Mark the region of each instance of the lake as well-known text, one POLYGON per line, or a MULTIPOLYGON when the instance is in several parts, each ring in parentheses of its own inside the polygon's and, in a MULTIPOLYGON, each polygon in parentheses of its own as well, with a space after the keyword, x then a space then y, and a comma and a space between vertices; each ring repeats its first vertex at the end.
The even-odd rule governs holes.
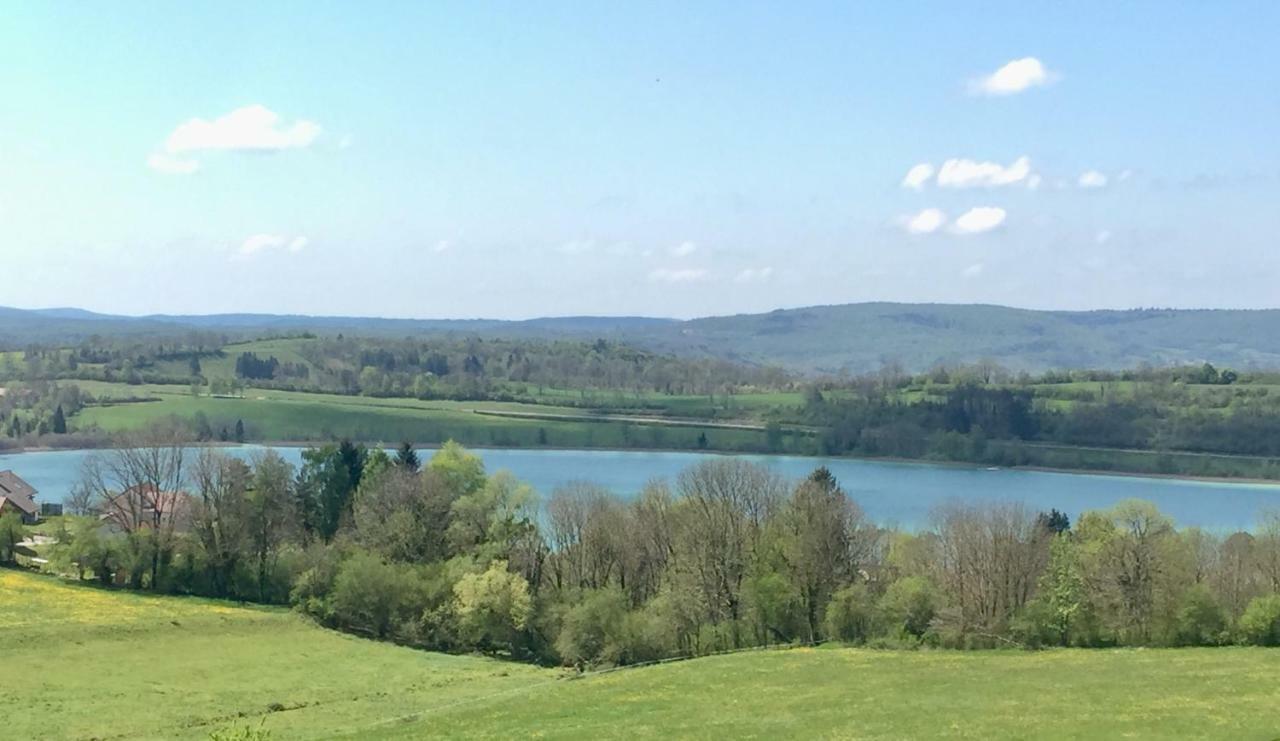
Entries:
MULTIPOLYGON (((800 479, 821 464, 830 468, 845 489, 877 523, 913 527, 925 525, 932 506, 950 500, 1020 501, 1036 509, 1058 508, 1075 518, 1084 510, 1107 508, 1128 497, 1150 500, 1182 526, 1196 526, 1223 531, 1252 527, 1263 510, 1280 507, 1280 485, 1214 482, 1106 475, 1009 470, 836 458, 742 455, 743 459, 765 465, 788 479, 800 479)), ((633 495, 654 477, 673 480, 681 470, 716 453, 581 450, 478 449, 489 471, 507 469, 545 495, 564 482, 589 479, 622 495, 633 495)), ((39 501, 61 502, 77 480, 80 462, 92 451, 51 451, 0 455, 0 470, 12 469, 40 491, 39 501)), ((301 448, 279 448, 282 455, 295 464, 301 463, 301 448)), ((226 449, 235 456, 246 457, 261 447, 241 446, 226 449)), ((432 451, 422 450, 424 461, 432 451)))

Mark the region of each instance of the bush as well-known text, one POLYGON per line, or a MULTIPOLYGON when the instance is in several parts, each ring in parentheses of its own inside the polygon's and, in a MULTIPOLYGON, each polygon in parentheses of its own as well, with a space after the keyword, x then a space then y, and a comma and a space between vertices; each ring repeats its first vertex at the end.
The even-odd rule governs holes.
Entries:
POLYGON ((582 601, 572 607, 565 613, 556 643, 557 651, 565 663, 580 667, 601 664, 617 664, 622 652, 621 640, 627 609, 625 596, 618 590, 597 590, 588 593, 582 601))
POLYGON ((343 628, 383 638, 393 635, 404 637, 413 632, 413 627, 425 608, 424 585, 411 565, 385 563, 379 557, 360 550, 343 562, 334 580, 330 600, 332 619, 343 628))
POLYGON ((834 593, 826 609, 824 623, 825 634, 829 638, 855 644, 865 643, 873 634, 876 614, 874 600, 865 585, 851 585, 834 593))
POLYGON ((1246 608, 1239 621, 1239 629, 1241 640, 1248 644, 1264 646, 1280 646, 1280 594, 1254 598, 1246 608))
POLYGON ((532 604, 527 583, 522 576, 508 571, 506 561, 493 561, 485 572, 465 574, 453 587, 453 608, 460 636, 472 646, 484 650, 505 648, 515 652, 532 609, 532 604))
POLYGON ((1226 630, 1226 617, 1210 591, 1204 585, 1196 585, 1187 590, 1183 597, 1175 618, 1175 641, 1180 645, 1196 646, 1215 645, 1222 643, 1226 630))
POLYGON ((890 585, 880 602, 880 611, 883 619, 891 632, 900 631, 919 638, 925 634, 943 602, 942 596, 935 585, 925 577, 911 576, 897 581, 890 585))

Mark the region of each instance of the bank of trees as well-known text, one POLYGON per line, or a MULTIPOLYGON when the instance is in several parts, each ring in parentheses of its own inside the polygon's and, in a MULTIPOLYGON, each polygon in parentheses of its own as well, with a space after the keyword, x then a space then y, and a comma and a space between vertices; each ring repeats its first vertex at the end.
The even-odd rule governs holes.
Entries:
POLYGON ((307 451, 299 471, 270 451, 242 461, 216 449, 191 450, 155 431, 87 463, 83 483, 68 507, 92 516, 70 519, 52 556, 55 567, 110 585, 293 605, 327 626, 431 649, 489 651, 524 659, 581 666, 626 663, 768 644, 833 640, 890 647, 945 647, 1278 644, 1280 640, 1280 514, 1264 518, 1257 531, 1221 535, 1177 527, 1149 503, 1133 500, 1070 520, 1060 512, 1037 512, 1017 504, 952 503, 935 510, 928 527, 915 531, 887 529, 869 521, 828 471, 820 468, 800 482, 789 482, 754 464, 727 457, 699 463, 670 482, 654 481, 629 500, 584 481, 565 486, 542 498, 508 474, 487 472, 478 457, 451 443, 424 462, 409 448, 392 455, 345 442, 307 451))

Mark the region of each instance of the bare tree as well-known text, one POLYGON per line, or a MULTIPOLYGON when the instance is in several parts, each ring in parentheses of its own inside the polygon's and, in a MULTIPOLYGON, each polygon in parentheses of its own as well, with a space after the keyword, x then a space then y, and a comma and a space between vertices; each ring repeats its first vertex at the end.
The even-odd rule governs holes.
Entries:
POLYGON ((682 502, 681 547, 689 559, 684 565, 696 576, 713 620, 729 622, 733 648, 741 645, 740 623, 743 613, 742 586, 763 537, 766 520, 780 506, 785 488, 781 479, 767 469, 741 460, 727 458, 706 461, 681 472, 677 485, 682 502))
POLYGON ((122 447, 89 457, 82 466, 79 487, 97 499, 97 507, 103 517, 132 537, 147 532, 152 540, 150 559, 150 575, 153 588, 158 582, 160 568, 172 552, 175 528, 186 525, 190 514, 187 494, 183 491, 186 474, 186 436, 175 426, 158 425, 129 436, 122 447))
POLYGON ((192 528, 206 555, 215 594, 224 596, 232 593, 234 576, 242 556, 247 539, 248 500, 246 494, 251 482, 251 471, 246 464, 215 449, 204 448, 197 459, 193 471, 194 485, 198 496, 192 507, 192 528))
POLYGON ((1005 622, 1033 596, 1036 583, 1047 562, 1049 534, 1038 522, 1036 517, 1021 504, 1007 503, 974 504, 950 503, 935 509, 933 516, 939 546, 937 567, 941 583, 958 609, 962 630, 976 629, 993 630, 1002 628, 1005 622))

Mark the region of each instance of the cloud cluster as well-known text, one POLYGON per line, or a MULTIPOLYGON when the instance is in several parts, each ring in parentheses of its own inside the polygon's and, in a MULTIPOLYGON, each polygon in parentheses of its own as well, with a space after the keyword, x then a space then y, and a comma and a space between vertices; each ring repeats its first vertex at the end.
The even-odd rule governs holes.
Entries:
POLYGON ((955 189, 992 188, 1018 186, 1034 189, 1040 185, 1041 177, 1032 171, 1030 158, 1024 155, 1008 165, 990 161, 980 161, 964 158, 947 159, 938 169, 928 162, 916 164, 909 169, 901 182, 902 187, 919 191, 932 181, 937 187, 955 189))
MULTIPOLYGON (((959 235, 975 235, 995 230, 1005 223, 1007 216, 1005 209, 998 207, 985 206, 972 208, 959 215, 950 225, 949 232, 959 235)), ((901 222, 904 229, 909 233, 915 235, 931 234, 941 230, 948 224, 948 216, 938 208, 928 208, 902 218, 901 222)))
POLYGON ((952 226, 952 232, 964 235, 986 233, 1003 225, 1007 216, 1005 209, 998 207, 976 207, 967 211, 957 218, 952 226))
POLYGON ((907 217, 904 223, 904 227, 910 234, 928 234, 936 231, 945 225, 948 217, 938 208, 926 208, 913 215, 907 217))
POLYGON ((1034 57, 1025 57, 1010 61, 992 73, 971 81, 969 88, 971 94, 987 96, 1006 96, 1020 93, 1032 88, 1047 85, 1055 79, 1056 75, 1047 70, 1041 61, 1034 57))
POLYGON ((299 120, 286 125, 280 115, 257 103, 234 110, 212 120, 196 117, 180 124, 170 133, 159 150, 148 157, 147 163, 152 169, 169 174, 188 174, 198 171, 200 164, 192 155, 203 152, 216 151, 252 152, 266 153, 310 147, 321 134, 321 127, 313 121, 299 120))
POLYGON ((262 233, 253 235, 245 239, 238 249, 238 254, 243 257, 248 257, 265 251, 281 249, 291 253, 301 252, 307 245, 309 241, 307 237, 303 236, 290 237, 283 235, 262 233))
POLYGON ((697 251, 698 247, 696 243, 691 241, 685 241, 672 247, 669 251, 672 256, 679 257, 687 257, 697 251))
POLYGON ((1109 180, 1107 175, 1099 171, 1090 169, 1082 173, 1077 180, 1077 184, 1080 188, 1089 189, 1095 189, 1107 187, 1109 180))

